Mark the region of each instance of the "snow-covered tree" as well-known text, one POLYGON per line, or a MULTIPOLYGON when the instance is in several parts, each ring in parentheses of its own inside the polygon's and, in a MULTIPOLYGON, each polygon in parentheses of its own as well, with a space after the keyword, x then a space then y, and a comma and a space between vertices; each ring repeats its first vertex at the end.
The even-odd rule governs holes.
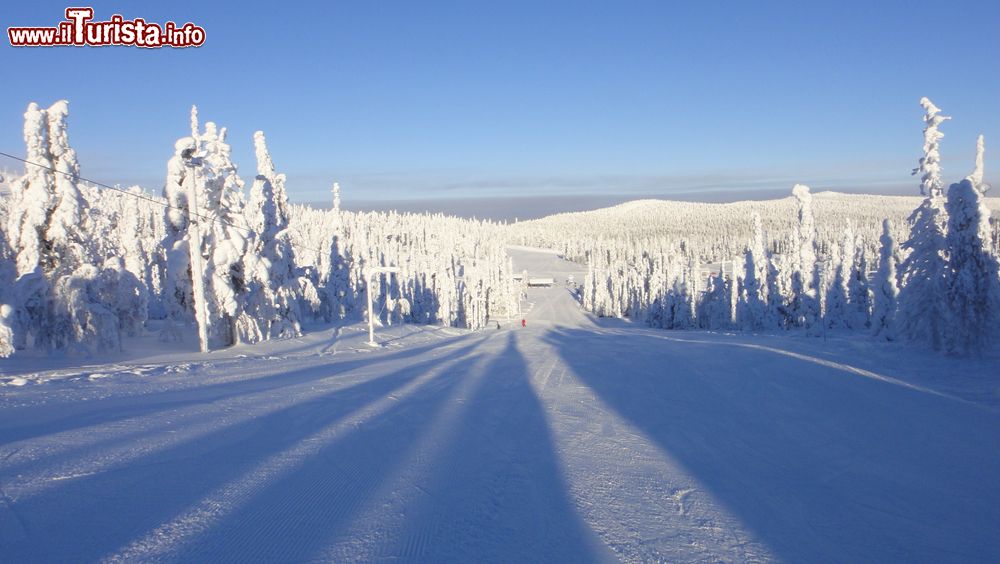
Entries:
POLYGON ((167 337, 177 335, 176 324, 182 324, 193 318, 195 313, 193 295, 194 281, 189 257, 194 256, 204 264, 205 310, 207 318, 198 322, 208 327, 210 341, 217 346, 227 346, 235 343, 260 340, 258 324, 244 312, 246 288, 243 259, 247 249, 247 228, 241 225, 244 209, 243 184, 231 159, 231 150, 226 141, 226 130, 217 128, 213 122, 206 122, 204 132, 199 131, 196 108, 192 108, 191 125, 197 136, 182 138, 175 145, 175 155, 169 160, 164 196, 170 206, 166 212, 167 233, 164 246, 169 249, 166 294, 167 310, 172 322, 167 329, 167 337), (191 254, 192 229, 200 231, 201 247, 191 254), (186 195, 190 189, 197 195, 197 209, 193 209, 186 195), (198 160, 192 167, 191 156, 198 160))
POLYGON ((62 100, 52 105, 47 111, 51 160, 55 167, 54 188, 55 205, 48 225, 47 236, 59 258, 59 268, 70 270, 90 262, 93 258, 88 248, 91 242, 85 232, 86 204, 78 188, 79 168, 75 152, 69 144, 67 127, 68 109, 68 101, 62 100))
POLYGON ((14 347, 32 346, 52 350, 70 350, 88 354, 93 351, 116 350, 118 346, 118 320, 111 307, 111 299, 104 296, 101 269, 94 265, 93 250, 96 238, 89 231, 90 224, 86 202, 79 188, 79 168, 75 152, 69 144, 67 127, 68 103, 60 100, 45 111, 32 102, 25 113, 24 137, 27 149, 26 174, 13 183, 7 221, 12 249, 16 254, 17 276, 12 293, 12 311, 4 324, 11 329, 14 347))
POLYGON ((945 251, 945 228, 947 220, 940 176, 939 141, 944 136, 937 128, 945 120, 950 118, 940 115, 940 110, 926 97, 921 99, 921 105, 925 108, 924 153, 914 174, 921 173, 921 192, 926 198, 910 217, 911 230, 909 239, 902 246, 910 252, 901 266, 902 287, 899 298, 899 332, 912 341, 925 344, 938 351, 941 347, 945 323, 942 297, 947 267, 945 251))
POLYGON ((699 326, 706 329, 726 329, 730 328, 731 317, 730 298, 732 281, 721 273, 710 277, 707 286, 707 290, 698 312, 699 326))
POLYGON ((947 272, 945 300, 948 324, 944 335, 947 352, 954 354, 980 353, 990 342, 1000 316, 1000 269, 997 258, 991 247, 988 230, 990 211, 982 202, 982 195, 969 177, 961 182, 950 186, 947 199, 949 223, 946 242, 949 256, 949 268, 947 272))
POLYGON ((164 222, 166 227, 163 246, 166 251, 164 294, 162 298, 165 307, 167 322, 160 337, 165 340, 181 340, 183 333, 180 327, 195 319, 193 284, 190 261, 191 249, 191 240, 189 214, 191 210, 188 201, 188 182, 194 182, 192 168, 186 165, 186 158, 196 150, 197 142, 192 136, 179 139, 175 144, 173 156, 169 159, 167 167, 167 176, 163 192, 166 202, 164 222))
POLYGON ((302 275, 296 263, 292 238, 289 228, 288 202, 285 187, 285 174, 277 174, 267 147, 263 132, 259 131, 254 134, 254 143, 258 173, 252 186, 246 211, 247 219, 256 236, 251 242, 249 251, 244 256, 244 264, 247 275, 247 288, 244 306, 247 317, 257 323, 259 330, 244 338, 253 341, 258 335, 264 338, 295 337, 301 335, 301 323, 304 317, 303 308, 319 309, 319 297, 311 280, 302 275))
POLYGON ((787 328, 791 317, 788 310, 787 301, 790 294, 791 283, 789 269, 779 266, 783 263, 783 258, 772 253, 767 254, 767 297, 765 313, 765 327, 780 329, 787 328))
POLYGON ((850 272, 850 278, 848 282, 848 313, 846 317, 849 327, 856 330, 865 330, 870 327, 872 303, 871 290, 868 274, 868 260, 861 248, 857 247, 854 252, 854 258, 850 272))
POLYGON ((925 109, 924 123, 925 122, 923 151, 925 155, 919 159, 919 166, 913 170, 912 175, 921 174, 921 195, 926 196, 942 195, 943 185, 941 178, 940 151, 939 142, 945 136, 939 129, 940 124, 951 118, 940 114, 941 110, 926 97, 922 97, 919 104, 925 109))
POLYGON ((825 272, 823 277, 826 284, 824 288, 825 298, 823 312, 824 321, 827 329, 840 329, 848 327, 847 316, 848 302, 848 282, 853 254, 848 247, 848 242, 852 236, 849 229, 845 231, 845 241, 841 244, 834 243, 831 248, 829 260, 824 263, 825 272))
POLYGON ((981 133, 977 139, 977 143, 974 169, 969 178, 972 182, 974 187, 984 195, 991 187, 989 184, 984 182, 984 154, 985 148, 984 137, 981 133))
POLYGON ((815 222, 812 209, 812 197, 808 185, 796 184, 793 188, 792 192, 798 203, 798 222, 795 248, 796 258, 792 275, 792 299, 791 308, 794 322, 799 326, 810 327, 817 321, 820 313, 819 302, 815 242, 816 235, 815 222))
POLYGON ((744 270, 742 278, 743 289, 740 306, 738 311, 739 325, 745 330, 757 331, 763 328, 766 322, 766 305, 768 297, 767 270, 764 235, 762 222, 759 214, 754 214, 754 236, 744 254, 744 270))
MULTIPOLYGON (((321 246, 329 252, 323 257, 319 257, 319 283, 321 303, 320 308, 321 316, 326 322, 339 321, 351 315, 355 306, 355 296, 359 291, 352 286, 351 265, 352 259, 344 243, 345 229, 344 216, 340 210, 341 200, 339 183, 334 182, 332 187, 333 207, 330 213, 321 246)), ((425 321, 430 321, 423 306, 423 300, 417 300, 419 313, 425 321)), ((426 284, 420 284, 420 291, 425 291, 426 284)))
POLYGON ((896 325, 895 321, 899 291, 897 279, 898 248, 891 234, 891 226, 889 218, 883 221, 883 232, 880 238, 880 249, 878 267, 873 285, 874 290, 873 305, 873 310, 871 318, 871 331, 873 336, 880 339, 889 341, 896 340, 896 325))
POLYGON ((12 201, 8 214, 8 232, 11 245, 16 255, 17 271, 18 276, 28 274, 45 265, 51 270, 57 259, 54 255, 53 242, 48 239, 48 225, 55 203, 55 190, 54 165, 50 149, 48 120, 46 112, 35 103, 31 103, 24 115, 24 137, 27 150, 26 159, 30 164, 26 165, 25 175, 12 182, 11 197, 12 201))

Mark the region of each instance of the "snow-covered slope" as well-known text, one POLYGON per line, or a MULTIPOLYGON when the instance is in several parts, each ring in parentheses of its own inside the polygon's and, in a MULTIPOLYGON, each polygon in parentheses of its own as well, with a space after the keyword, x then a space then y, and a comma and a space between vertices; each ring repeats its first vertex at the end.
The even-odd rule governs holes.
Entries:
POLYGON ((26 385, 0 387, 0 532, 3 560, 12 562, 117 561, 554 561, 863 561, 950 562, 995 561, 1000 553, 1000 448, 1000 398, 995 383, 996 356, 961 361, 850 337, 830 340, 648 330, 618 320, 596 320, 580 310, 564 282, 581 269, 550 254, 513 249, 515 271, 557 279, 551 288, 531 288, 522 304, 526 322, 478 331, 396 326, 379 335, 386 346, 372 351, 357 326, 203 356, 191 353, 90 368, 57 379, 37 365, 26 385))
MULTIPOLYGON (((759 213, 765 230, 776 240, 779 236, 792 231, 796 222, 796 199, 790 196, 782 199, 711 203, 646 199, 628 202, 615 206, 591 211, 556 214, 541 219, 521 222, 512 225, 509 231, 510 240, 518 244, 557 249, 569 257, 582 258, 591 240, 599 239, 630 239, 659 238, 676 241, 686 241, 689 246, 705 254, 705 260, 727 260, 743 251, 746 244, 753 236, 753 215, 759 213)), ((826 191, 813 194, 813 205, 819 242, 838 241, 846 221, 851 220, 858 236, 875 245, 881 232, 882 219, 891 219, 895 241, 905 240, 909 232, 906 220, 923 199, 919 197, 849 194, 826 191)), ((1000 209, 1000 198, 985 198, 986 203, 996 216, 1000 209)), ((1000 232, 994 222, 994 238, 1000 232)))

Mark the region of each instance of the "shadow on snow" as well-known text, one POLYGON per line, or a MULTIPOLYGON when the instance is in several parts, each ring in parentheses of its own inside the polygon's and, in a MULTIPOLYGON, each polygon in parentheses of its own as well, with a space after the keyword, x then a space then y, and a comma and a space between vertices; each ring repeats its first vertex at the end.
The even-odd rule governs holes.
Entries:
POLYGON ((600 336, 588 330, 551 330, 545 337, 583 384, 680 464, 777 556, 790 561, 953 561, 996 560, 1000 552, 1000 487, 995 477, 1000 476, 999 416, 969 404, 887 382, 845 373, 843 369, 781 354, 714 343, 674 343, 637 334, 600 336))
MULTIPOLYGON (((268 457, 286 450, 308 437, 318 427, 331 424, 404 387, 423 373, 444 362, 457 361, 471 352, 477 343, 472 343, 446 355, 415 363, 398 370, 280 409, 238 425, 211 432, 192 441, 186 441, 95 474, 74 479, 23 500, 14 500, 10 509, 18 516, 26 536, 3 542, 4 557, 14 561, 92 561, 122 547, 216 491, 227 483, 238 478, 268 457)), ((282 387, 276 375, 270 388, 282 387)), ((298 380, 321 377, 302 374, 298 380)), ((330 374, 320 370, 324 378, 330 374)))

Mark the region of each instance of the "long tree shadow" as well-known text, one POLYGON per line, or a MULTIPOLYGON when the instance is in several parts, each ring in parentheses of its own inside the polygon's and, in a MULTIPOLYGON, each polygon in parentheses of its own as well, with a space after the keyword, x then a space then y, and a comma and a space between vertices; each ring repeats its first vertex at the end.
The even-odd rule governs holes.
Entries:
MULTIPOLYGON (((528 382, 527 368, 510 337, 501 357, 484 371, 472 372, 470 362, 462 363, 400 402, 398 406, 367 423, 345 439, 329 445, 283 479, 273 483, 221 523, 170 557, 181 561, 244 560, 283 561, 352 561, 382 558, 432 562, 465 561, 595 561, 602 552, 571 507, 541 407, 528 382), (378 531, 387 539, 395 539, 374 555, 350 533, 359 527, 358 519, 377 519, 379 515, 404 518, 401 529, 378 531), (434 429, 435 419, 460 401, 462 417, 445 431, 444 448, 431 454, 414 451, 434 429), (416 481, 394 482, 409 464, 428 464, 430 475, 416 481), (469 396, 462 396, 469 378, 479 379, 469 396), (406 493, 419 491, 416 502, 406 493)), ((368 522, 361 529, 389 527, 391 522, 368 522)))
POLYGON ((447 447, 437 454, 418 486, 423 493, 416 504, 406 507, 404 526, 386 536, 391 540, 379 556, 384 558, 432 562, 585 562, 614 560, 612 554, 580 518, 568 496, 568 489, 543 407, 530 382, 531 376, 526 362, 516 345, 517 334, 510 332, 503 350, 484 370, 482 380, 465 401, 461 416, 452 428, 443 430, 447 435, 447 447))
POLYGON ((57 410, 51 409, 39 411, 36 407, 5 410, 0 428, 0 447, 19 441, 66 431, 105 424, 195 405, 211 403, 241 396, 270 391, 307 383, 357 369, 419 356, 465 337, 456 337, 423 346, 410 348, 400 351, 342 361, 331 360, 328 365, 312 366, 285 372, 278 371, 264 376, 247 379, 240 379, 189 388, 173 389, 126 397, 118 397, 68 404, 57 410))
POLYGON ((688 471, 709 494, 780 558, 789 561, 996 561, 1000 556, 1000 448, 1000 416, 966 403, 924 391, 869 378, 770 351, 727 346, 723 343, 674 343, 632 335, 595 335, 592 331, 568 330, 552 330, 546 338, 583 384, 688 471))
POLYGON ((442 356, 410 364, 401 369, 274 411, 264 416, 199 437, 196 442, 186 441, 92 475, 70 477, 58 485, 26 499, 7 500, 8 507, 18 520, 17 534, 4 539, 2 546, 3 559, 11 562, 74 561, 93 561, 119 548, 259 465, 261 461, 295 447, 321 427, 332 425, 376 400, 391 394, 444 363, 458 362, 473 350, 476 342, 442 356))
POLYGON ((169 558, 181 561, 307 561, 310 555, 321 548, 330 534, 348 528, 351 518, 370 498, 401 463, 408 446, 418 437, 430 417, 448 401, 451 393, 475 362, 477 354, 451 366, 415 391, 396 400, 391 407, 374 418, 363 422, 349 435, 327 444, 291 472, 262 488, 236 510, 171 554, 169 558))
MULTIPOLYGON (((49 468, 84 463, 94 458, 93 453, 97 452, 106 458, 117 448, 123 449, 133 442, 160 435, 168 424, 182 422, 181 432, 185 432, 208 425, 224 411, 237 406, 228 407, 221 402, 239 397, 241 404, 254 401, 253 394, 271 394, 281 388, 283 401, 287 401, 297 394, 315 393, 317 386, 330 387, 342 376, 362 367, 369 373, 385 362, 395 361, 430 351, 434 347, 421 347, 405 355, 392 355, 369 358, 367 363, 359 360, 308 367, 266 377, 271 384, 262 390, 234 392, 222 395, 214 392, 202 398, 197 389, 188 392, 191 398, 173 404, 157 402, 155 409, 145 405, 121 406, 121 410, 110 410, 119 417, 109 424, 134 418, 122 417, 130 410, 136 411, 135 430, 109 433, 100 428, 75 427, 68 430, 75 435, 59 437, 61 441, 73 446, 61 446, 54 452, 19 462, 0 461, 0 484, 4 477, 49 468), (74 441, 83 434, 87 433, 86 440, 74 441)), ((28 443, 28 449, 34 449, 35 445, 28 443)), ((141 397, 128 399, 141 401, 141 397)))

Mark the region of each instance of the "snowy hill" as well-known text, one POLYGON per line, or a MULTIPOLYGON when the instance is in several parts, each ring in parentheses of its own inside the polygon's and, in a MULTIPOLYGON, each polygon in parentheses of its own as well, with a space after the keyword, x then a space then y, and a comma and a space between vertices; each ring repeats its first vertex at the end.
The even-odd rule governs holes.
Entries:
MULTIPOLYGON (((742 252, 745 245, 753 236, 753 214, 760 214, 765 231, 774 235, 790 232, 796 223, 796 199, 790 196, 782 199, 710 203, 649 199, 635 200, 611 207, 589 211, 556 214, 541 219, 519 222, 511 226, 509 238, 517 244, 556 249, 575 259, 581 259, 587 241, 599 238, 620 239, 663 238, 687 242, 691 247, 707 253, 704 260, 725 260, 742 252)), ((892 233, 897 241, 905 240, 908 233, 907 218, 922 201, 921 197, 851 194, 826 191, 812 194, 818 241, 838 240, 846 219, 850 219, 858 236, 874 245, 880 235, 882 220, 887 217, 892 223, 892 233)), ((995 218, 1000 209, 1000 198, 990 197, 985 199, 995 218)), ((1000 226, 993 220, 994 240, 1000 240, 1000 226)))

